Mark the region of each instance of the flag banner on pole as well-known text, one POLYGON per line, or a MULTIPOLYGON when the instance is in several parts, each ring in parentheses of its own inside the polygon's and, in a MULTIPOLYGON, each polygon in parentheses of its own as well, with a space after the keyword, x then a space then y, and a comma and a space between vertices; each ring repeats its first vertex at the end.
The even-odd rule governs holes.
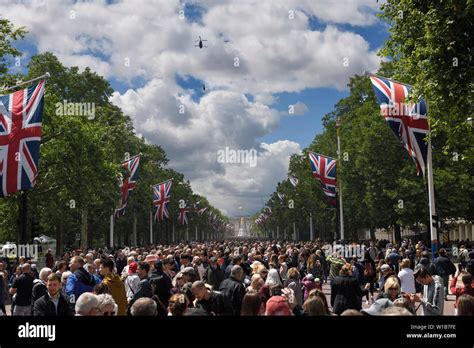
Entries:
POLYGON ((204 207, 204 208, 198 210, 198 216, 202 216, 204 212, 208 209, 208 207, 204 207))
POLYGON ((285 196, 283 196, 285 195, 279 192, 277 192, 277 195, 281 203, 284 203, 285 196))
POLYGON ((298 184, 298 182, 299 182, 297 178, 293 176, 291 176, 290 175, 289 180, 292 185, 292 186, 296 188, 298 184))
POLYGON ((20 190, 30 189, 34 187, 38 174, 38 166, 42 129, 42 119, 44 102, 45 80, 25 89, 20 90, 7 95, 0 95, 0 197, 5 197, 11 195, 20 190))
POLYGON ((128 199, 131 193, 136 186, 138 178, 138 171, 140 160, 140 154, 130 158, 130 159, 122 162, 121 166, 126 172, 125 178, 120 174, 119 178, 120 182, 121 192, 121 196, 119 206, 115 211, 114 218, 118 218, 125 215, 128 199))
POLYGON ((181 226, 188 225, 187 213, 190 211, 189 207, 185 207, 183 208, 179 208, 178 219, 179 223, 181 226))
POLYGON ((336 160, 333 158, 325 156, 309 151, 308 151, 310 162, 311 168, 314 176, 320 183, 326 197, 328 201, 331 206, 336 207, 336 160))
POLYGON ((156 209, 154 216, 155 221, 162 221, 166 218, 169 219, 169 212, 168 208, 170 200, 170 192, 172 184, 172 180, 171 179, 164 182, 152 186, 153 190, 153 204, 156 209))
POLYGON ((412 158, 416 166, 418 176, 424 176, 427 160, 428 145, 425 139, 429 131, 426 103, 421 97, 417 103, 407 102, 406 99, 411 91, 412 87, 408 85, 389 80, 389 79, 372 75, 370 77, 382 114, 389 126, 399 139, 404 147, 412 158))

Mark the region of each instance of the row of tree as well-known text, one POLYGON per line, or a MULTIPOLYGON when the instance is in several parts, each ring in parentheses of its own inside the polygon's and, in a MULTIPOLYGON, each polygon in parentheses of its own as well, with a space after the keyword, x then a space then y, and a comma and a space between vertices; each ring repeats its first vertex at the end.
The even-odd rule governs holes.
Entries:
MULTIPOLYGON (((149 244, 149 218, 152 207, 152 192, 150 186, 172 178, 173 184, 171 192, 170 219, 154 225, 154 241, 171 241, 172 224, 177 225, 179 199, 183 199, 191 207, 199 201, 200 208, 209 207, 202 216, 191 213, 189 220, 193 238, 196 225, 202 238, 218 233, 209 221, 209 215, 226 222, 226 218, 203 197, 193 193, 189 181, 185 180, 184 175, 166 166, 168 162, 165 152, 160 146, 146 143, 144 138, 135 135, 132 120, 108 100, 113 91, 108 81, 87 68, 82 72, 76 67, 65 67, 51 52, 33 56, 27 66, 28 72, 25 76, 19 73, 11 74, 8 69, 15 57, 21 56, 21 52, 14 48, 13 41, 22 38, 26 33, 24 28, 14 28, 9 21, 2 19, 0 23, 0 80, 6 85, 14 85, 18 79, 25 81, 48 72, 52 75, 48 80, 46 86, 41 147, 37 181, 34 189, 7 197, 0 200, 0 240, 15 240, 19 231, 22 197, 26 194, 28 236, 23 236, 24 242, 31 242, 31 238, 40 232, 57 238, 59 251, 64 246, 80 245, 77 236, 81 239, 80 246, 109 244, 109 218, 119 201, 120 191, 117 176, 120 171, 120 165, 127 153, 131 156, 142 152, 137 186, 129 198, 126 215, 115 221, 115 230, 119 244, 130 244, 135 218, 139 244, 149 244), (94 106, 94 115, 71 114, 59 107, 67 102, 80 103, 89 103, 94 106)), ((186 228, 176 226, 176 238, 185 236, 182 231, 186 228)))
MULTIPOLYGON (((336 117, 341 119, 341 160, 337 164, 338 179, 342 182, 345 230, 346 238, 357 238, 359 231, 369 229, 373 238, 375 228, 394 228, 396 239, 400 239, 400 226, 408 227, 416 231, 429 228, 429 211, 426 181, 415 176, 415 165, 383 119, 368 77, 356 75, 349 80, 349 96, 340 100, 333 111, 323 117, 324 129, 302 153, 291 156, 288 172, 300 180, 296 189, 287 180, 279 183, 267 204, 272 212, 264 225, 254 226, 261 235, 271 232, 275 236, 276 230, 292 233, 294 220, 300 238, 309 238, 309 214, 312 214, 316 237, 332 238, 337 227, 337 211, 328 205, 318 182, 312 176, 306 149, 337 158, 336 117), (285 196, 283 203, 278 196, 278 192, 285 196)), ((391 33, 379 55, 388 58, 377 73, 413 85, 416 99, 420 94, 427 100, 433 150, 433 169, 437 212, 444 225, 442 229, 446 230, 459 219, 474 221, 474 132, 468 118, 473 116, 473 75, 472 42, 474 6, 472 1, 455 0, 444 2, 397 0, 390 0, 382 6, 381 18, 391 25, 391 33)))

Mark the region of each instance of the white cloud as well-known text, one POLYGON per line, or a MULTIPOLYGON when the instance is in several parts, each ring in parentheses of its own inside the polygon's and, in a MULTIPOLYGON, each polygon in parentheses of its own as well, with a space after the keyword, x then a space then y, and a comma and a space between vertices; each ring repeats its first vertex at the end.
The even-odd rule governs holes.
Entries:
MULTIPOLYGON (((61 0, 0 0, 0 12, 17 26, 27 26, 30 40, 36 44, 39 52, 52 51, 66 65, 88 66, 106 77, 130 83, 130 89, 123 93, 116 92, 110 99, 133 118, 137 133, 146 137, 147 141, 161 145, 167 153, 172 167, 184 173, 191 181, 194 190, 207 196, 213 204, 230 214, 236 214, 241 203, 248 213, 254 213, 273 190, 277 181, 285 178, 289 155, 300 151, 300 145, 287 140, 266 144, 256 140, 276 130, 283 114, 271 107, 276 101, 275 93, 301 91, 307 88, 330 87, 344 89, 351 75, 377 69, 380 60, 364 38, 352 32, 341 29, 339 25, 365 26, 374 24, 377 5, 373 0, 342 0, 338 1, 284 0, 198 1, 199 5, 205 8, 201 24, 179 19, 180 0, 123 0, 109 4, 102 0, 85 1, 61 0), (237 150, 256 148, 259 152, 257 167, 217 163, 216 152, 226 147, 237 150), (207 94, 196 103, 191 97, 191 93, 176 85, 175 74, 194 77, 206 82, 207 94), (310 31, 309 16, 315 16, 325 27, 319 31, 310 31), (207 40, 207 50, 194 47, 198 35, 207 40), (144 81, 143 87, 133 88, 133 82, 137 77, 144 81), (247 93, 253 95, 253 102, 244 97, 247 93), (180 104, 184 106, 184 114, 179 113, 180 104)), ((303 114, 309 110, 302 101, 295 104, 295 115, 303 114)))

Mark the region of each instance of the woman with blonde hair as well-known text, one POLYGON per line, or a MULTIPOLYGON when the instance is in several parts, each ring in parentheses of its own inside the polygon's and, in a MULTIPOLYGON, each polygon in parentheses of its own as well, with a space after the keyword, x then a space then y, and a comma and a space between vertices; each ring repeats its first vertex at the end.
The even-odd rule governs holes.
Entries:
POLYGON ((380 299, 385 298, 391 300, 392 302, 396 300, 397 298, 401 297, 400 292, 400 286, 399 282, 397 278, 393 276, 390 277, 386 279, 384 286, 384 291, 377 296, 377 300, 380 299))

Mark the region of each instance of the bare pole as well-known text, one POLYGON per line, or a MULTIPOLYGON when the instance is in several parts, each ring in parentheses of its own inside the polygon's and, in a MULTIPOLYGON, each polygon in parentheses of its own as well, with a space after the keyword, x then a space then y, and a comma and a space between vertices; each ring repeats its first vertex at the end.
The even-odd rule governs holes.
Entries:
POLYGON ((47 79, 51 76, 49 72, 46 72, 46 73, 36 78, 23 82, 21 82, 13 86, 1 89, 1 92, 8 91, 30 83, 35 82, 39 80, 47 79))

